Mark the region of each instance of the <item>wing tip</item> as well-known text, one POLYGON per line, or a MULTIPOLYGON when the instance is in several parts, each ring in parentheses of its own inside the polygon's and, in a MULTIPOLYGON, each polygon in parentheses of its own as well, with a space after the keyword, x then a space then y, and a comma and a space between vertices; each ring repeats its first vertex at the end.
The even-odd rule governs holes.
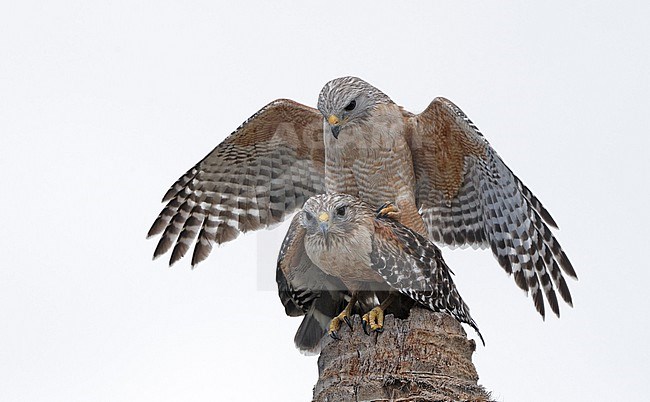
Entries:
POLYGON ((579 280, 576 272, 572 264, 566 255, 565 251, 561 251, 560 259, 559 264, 562 268, 562 269, 567 275, 575 280, 579 280))
POLYGON ((476 323, 471 317, 468 323, 468 324, 472 327, 479 337, 482 343, 483 347, 487 346, 486 345, 485 341, 476 323))
POLYGON ((486 347, 486 343, 482 335, 476 326, 474 326, 474 328, 478 335, 482 343, 483 347, 486 347))
POLYGON ((166 226, 166 222, 163 221, 160 216, 158 216, 148 231, 146 237, 148 239, 163 232, 166 226))
POLYGON ((536 309, 537 311, 541 316, 543 320, 544 322, 545 320, 545 307, 544 300, 542 294, 542 292, 538 289, 537 289, 532 296, 533 301, 536 309))
MULTIPOLYGON (((533 209, 539 213, 543 221, 549 226, 555 229, 559 230, 559 226, 550 213, 536 196, 532 192, 531 190, 522 183, 521 184, 525 190, 524 195, 527 199, 528 194, 533 200, 529 199, 533 208, 533 209)), ((517 178, 520 182, 522 181, 517 178)))
POLYGON ((174 191, 173 193, 171 188, 170 190, 168 190, 162 198, 161 201, 161 203, 163 203, 167 202, 173 198, 175 194, 174 191))

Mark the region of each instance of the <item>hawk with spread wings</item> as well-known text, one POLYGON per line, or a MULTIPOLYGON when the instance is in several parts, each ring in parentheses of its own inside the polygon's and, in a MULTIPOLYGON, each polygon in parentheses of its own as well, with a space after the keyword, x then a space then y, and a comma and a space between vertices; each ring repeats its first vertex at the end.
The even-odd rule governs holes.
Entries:
POLYGON ((338 331, 343 321, 352 327, 349 319, 358 300, 372 300, 376 292, 388 292, 388 296, 377 306, 366 311, 362 318, 364 330, 381 331, 383 327, 384 310, 393 302, 398 292, 432 311, 449 313, 460 322, 469 324, 484 341, 476 324, 469 314, 469 309, 460 296, 452 280, 451 272, 443 259, 439 248, 423 236, 393 219, 400 213, 394 205, 385 204, 376 212, 366 203, 351 195, 336 193, 330 193, 309 198, 303 208, 293 219, 280 251, 276 275, 280 297, 289 315, 306 315, 295 337, 296 346, 301 350, 314 351, 325 332, 338 339, 338 331), (348 304, 341 309, 344 299, 348 304))
POLYGON ((166 205, 150 229, 149 236, 161 234, 154 258, 171 250, 170 265, 182 258, 193 245, 192 266, 205 259, 214 245, 233 240, 241 233, 269 226, 282 220, 299 208, 311 196, 331 191, 354 195, 375 206, 391 200, 399 209, 401 223, 443 245, 490 248, 500 264, 521 289, 531 293, 537 312, 545 316, 544 296, 552 311, 559 316, 556 288, 567 305, 573 305, 564 274, 577 279, 575 271, 549 227, 557 228, 555 221, 537 198, 505 164, 476 127, 458 107, 446 99, 437 97, 420 115, 405 111, 381 91, 359 78, 343 77, 328 82, 320 92, 317 110, 283 98, 270 103, 246 121, 203 159, 173 184, 163 198, 166 205))

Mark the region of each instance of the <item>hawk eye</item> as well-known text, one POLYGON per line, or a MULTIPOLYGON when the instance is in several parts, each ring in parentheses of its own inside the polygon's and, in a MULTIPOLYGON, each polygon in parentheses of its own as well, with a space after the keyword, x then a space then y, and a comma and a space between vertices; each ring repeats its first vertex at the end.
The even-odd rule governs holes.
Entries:
POLYGON ((311 213, 307 212, 306 211, 305 216, 307 220, 307 221, 311 221, 315 218, 314 217, 311 213))
POLYGON ((346 206, 342 206, 336 209, 336 211, 337 215, 342 217, 343 216, 345 215, 346 211, 346 206))
POLYGON ((353 100, 343 109, 347 111, 352 111, 356 106, 356 102, 357 101, 353 100))

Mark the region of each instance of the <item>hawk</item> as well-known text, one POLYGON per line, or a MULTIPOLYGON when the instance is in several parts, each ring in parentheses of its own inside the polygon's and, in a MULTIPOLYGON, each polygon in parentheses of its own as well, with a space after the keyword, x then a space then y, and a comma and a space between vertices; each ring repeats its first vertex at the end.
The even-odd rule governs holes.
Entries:
POLYGON ((204 158, 173 184, 163 198, 166 205, 150 229, 149 236, 161 234, 153 258, 171 250, 170 265, 182 258, 193 245, 192 266, 206 258, 214 245, 234 240, 240 233, 267 227, 281 221, 300 207, 311 196, 331 191, 353 195, 375 207, 389 200, 400 209, 400 222, 442 245, 490 248, 500 264, 522 290, 530 293, 537 311, 545 317, 544 295, 552 311, 559 316, 556 288, 567 305, 573 303, 564 275, 577 279, 575 271, 549 227, 557 228, 557 224, 539 200, 505 164, 476 127, 460 109, 447 99, 437 98, 419 115, 404 110, 378 89, 357 77, 343 77, 329 81, 319 94, 318 110, 283 98, 272 102, 253 115, 204 158))
POLYGON ((400 293, 432 311, 448 313, 460 322, 469 324, 484 341, 475 322, 470 316, 469 309, 458 293, 451 276, 451 272, 443 259, 439 248, 423 236, 394 219, 399 212, 392 204, 384 204, 376 213, 370 205, 351 195, 336 193, 330 193, 309 198, 299 213, 294 216, 280 251, 276 273, 280 297, 289 315, 306 315, 294 341, 300 350, 314 351, 329 325, 329 332, 332 337, 339 339, 338 331, 343 321, 351 326, 349 318, 357 301, 372 298, 375 292, 389 292, 389 296, 378 305, 362 315, 364 330, 382 331, 384 311, 395 298, 391 291, 400 293), (349 301, 339 314, 345 299, 349 301), (349 291, 349 298, 342 296, 349 291))

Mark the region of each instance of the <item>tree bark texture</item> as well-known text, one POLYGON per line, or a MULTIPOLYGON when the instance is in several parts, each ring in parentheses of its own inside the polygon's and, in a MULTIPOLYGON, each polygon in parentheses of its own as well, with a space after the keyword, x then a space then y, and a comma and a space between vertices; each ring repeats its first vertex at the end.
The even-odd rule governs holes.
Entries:
POLYGON ((475 341, 467 339, 465 331, 457 321, 450 316, 415 307, 408 318, 403 320, 395 318, 391 315, 385 317, 384 333, 367 335, 363 332, 360 317, 354 315, 352 332, 344 324, 339 332, 342 340, 334 340, 328 337, 324 342, 318 362, 319 378, 314 388, 314 401, 322 402, 357 401, 490 401, 490 393, 477 383, 478 375, 470 357, 476 348, 475 341))

